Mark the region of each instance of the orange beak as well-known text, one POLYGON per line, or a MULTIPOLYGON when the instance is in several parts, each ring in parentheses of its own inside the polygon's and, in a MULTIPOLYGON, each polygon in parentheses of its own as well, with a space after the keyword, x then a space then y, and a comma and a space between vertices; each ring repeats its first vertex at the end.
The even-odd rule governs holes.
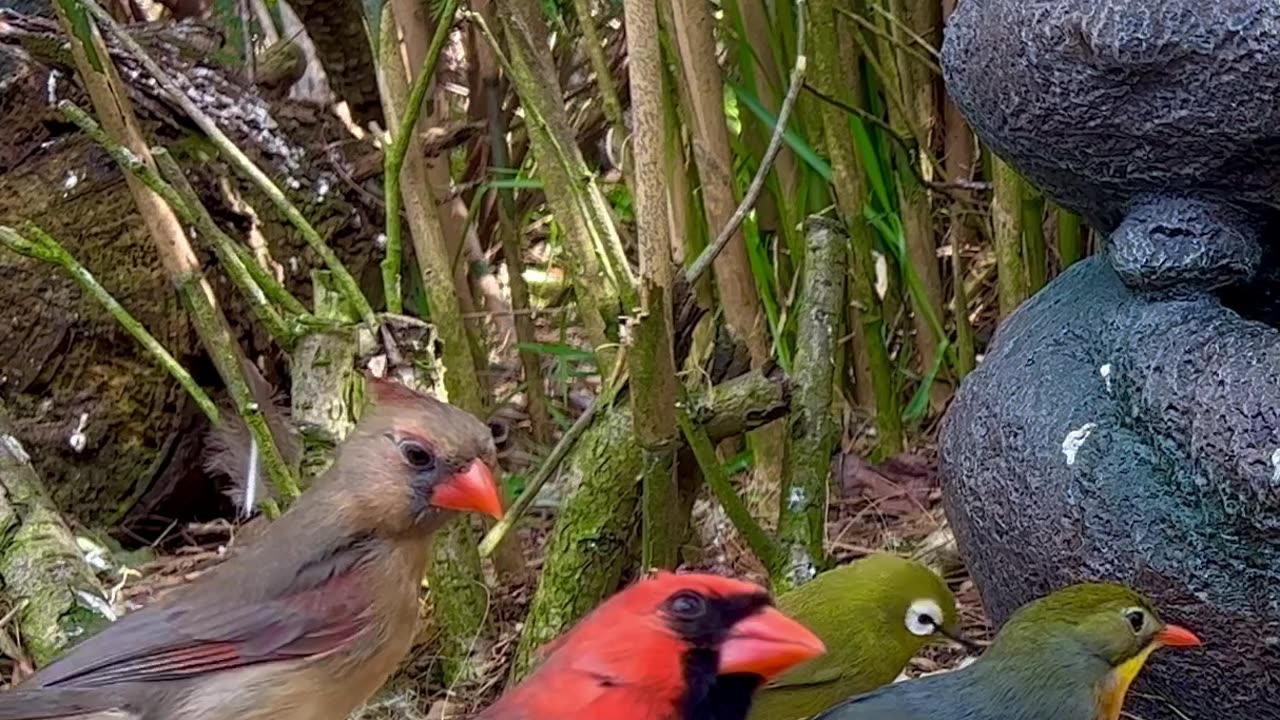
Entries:
POLYGON ((799 664, 825 654, 825 647, 821 640, 802 625, 774 608, 768 607, 737 623, 721 646, 718 674, 753 674, 769 680, 799 664))
POLYGON ((435 487, 431 497, 431 505, 440 508, 468 512, 478 512, 500 520, 503 516, 503 507, 500 492, 492 471, 483 461, 476 459, 467 469, 435 487))
POLYGON ((1164 647, 1181 648, 1197 647, 1202 645, 1201 640, 1189 630, 1176 625, 1167 625, 1155 636, 1155 641, 1164 647))

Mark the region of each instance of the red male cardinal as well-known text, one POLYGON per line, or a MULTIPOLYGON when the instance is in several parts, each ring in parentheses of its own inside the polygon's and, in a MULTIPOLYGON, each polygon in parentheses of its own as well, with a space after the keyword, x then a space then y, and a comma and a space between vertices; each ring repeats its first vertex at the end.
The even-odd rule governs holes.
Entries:
POLYGON ((475 720, 741 720, 746 717, 753 691, 763 682, 826 651, 819 638, 772 607, 768 594, 757 585, 710 575, 661 573, 639 582, 609 599, 549 648, 550 653, 534 674, 482 713, 475 720))
POLYGON ((0 693, 0 720, 53 718, 177 720, 344 720, 380 687, 410 648, 418 616, 418 590, 429 554, 430 538, 457 511, 476 511, 499 517, 502 505, 489 465, 495 454, 488 427, 463 411, 393 383, 370 379, 374 404, 340 447, 334 464, 294 506, 244 549, 213 571, 157 602, 126 617, 87 641, 10 693, 0 693))

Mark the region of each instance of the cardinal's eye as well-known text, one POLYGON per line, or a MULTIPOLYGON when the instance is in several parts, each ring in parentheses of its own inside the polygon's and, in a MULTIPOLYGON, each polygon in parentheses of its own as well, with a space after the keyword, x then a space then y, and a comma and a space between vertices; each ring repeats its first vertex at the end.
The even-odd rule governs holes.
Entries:
POLYGON ((404 441, 399 444, 399 448, 403 458, 408 465, 419 471, 429 470, 435 466, 435 457, 433 453, 421 444, 415 441, 404 441))
POLYGON ((1144 629, 1146 622, 1146 615, 1142 610, 1126 610, 1125 617, 1134 633, 1139 633, 1144 629))
POLYGON ((703 616, 706 611, 706 602, 704 598, 696 593, 686 591, 677 594, 668 602, 671 615, 683 620, 695 620, 703 616))

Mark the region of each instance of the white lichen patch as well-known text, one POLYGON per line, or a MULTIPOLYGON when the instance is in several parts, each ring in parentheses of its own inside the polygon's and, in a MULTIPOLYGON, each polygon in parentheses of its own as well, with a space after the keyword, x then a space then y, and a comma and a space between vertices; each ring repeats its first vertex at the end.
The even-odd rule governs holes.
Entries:
POLYGON ((883 301, 888 291, 889 283, 889 271, 887 260, 883 254, 873 251, 875 275, 875 291, 878 298, 883 301))
POLYGON ((5 452, 20 463, 25 464, 29 463, 30 459, 22 445, 16 438, 8 434, 4 434, 0 436, 0 446, 2 446, 5 452))
POLYGON ((796 487, 792 487, 789 492, 788 499, 789 510, 796 511, 803 509, 808 503, 807 495, 802 488, 796 487))
POLYGON ((85 537, 77 536, 75 539, 78 548, 87 564, 96 571, 105 571, 111 568, 108 550, 91 539, 85 537))
POLYGON ((1105 363, 1099 367, 1099 373, 1103 380, 1108 393, 1110 393, 1112 389, 1112 383, 1111 378, 1113 370, 1111 363, 1105 363))
POLYGON ((88 413, 81 413, 77 425, 68 438, 68 443, 72 450, 77 454, 83 451, 87 445, 87 438, 85 431, 89 418, 88 413))
POLYGON ((50 71, 46 83, 47 101, 50 106, 58 104, 58 84, 62 74, 60 71, 55 69, 50 71))
POLYGON ((117 614, 106 600, 96 595, 83 590, 76 590, 75 594, 84 606, 98 613, 111 622, 115 622, 118 618, 117 614))
POLYGON ((1271 479, 1273 483, 1280 483, 1280 448, 1276 448, 1270 456, 1270 461, 1273 468, 1271 479))
POLYGON ((790 551, 790 560, 789 567, 793 587, 797 587, 813 579, 817 574, 815 565, 806 548, 800 545, 792 545, 790 551))
POLYGON ((378 233, 374 239, 375 246, 381 250, 385 249, 387 245, 387 236, 383 233, 378 233))
POLYGON ((329 194, 332 188, 331 183, 327 177, 321 176, 316 182, 314 187, 315 195, 317 202, 323 202, 329 194))
POLYGON ((1096 427, 1096 423, 1090 422, 1068 433, 1062 443, 1062 452, 1066 458, 1066 462, 1069 466, 1074 464, 1078 451, 1096 427))

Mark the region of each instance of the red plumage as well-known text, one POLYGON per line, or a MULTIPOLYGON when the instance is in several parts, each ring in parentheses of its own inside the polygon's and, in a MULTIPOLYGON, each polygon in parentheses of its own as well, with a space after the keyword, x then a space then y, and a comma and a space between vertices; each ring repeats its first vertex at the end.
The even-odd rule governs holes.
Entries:
POLYGON ((730 716, 691 714, 691 691, 702 697, 706 688, 693 689, 692 684, 713 684, 723 671, 777 673, 780 664, 787 667, 823 652, 821 642, 801 626, 772 608, 764 590, 753 584, 710 575, 659 573, 616 594, 555 642, 551 652, 531 676, 478 716, 477 720, 700 720, 730 716), (690 594, 704 600, 702 615, 675 612, 684 608, 672 604, 682 597, 688 605, 690 594), (727 656, 751 658, 740 667, 724 667, 727 656), (695 671, 699 663, 711 663, 704 678, 695 671), (729 643, 737 643, 738 652, 726 652, 729 643), (751 632, 737 632, 750 624, 751 632))

